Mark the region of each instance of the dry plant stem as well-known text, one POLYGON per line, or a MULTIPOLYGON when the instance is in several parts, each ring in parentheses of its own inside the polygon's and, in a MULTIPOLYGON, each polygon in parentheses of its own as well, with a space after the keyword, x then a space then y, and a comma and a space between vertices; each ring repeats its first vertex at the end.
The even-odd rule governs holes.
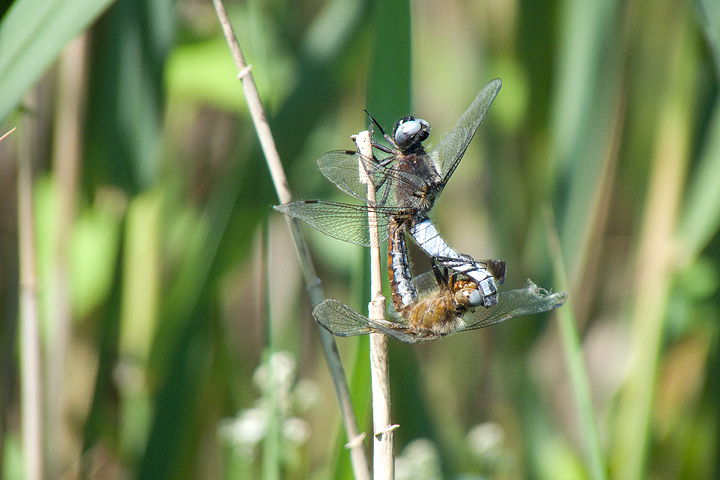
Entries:
POLYGON ((25 479, 38 480, 43 477, 44 470, 42 441, 43 437, 42 415, 41 366, 41 357, 39 331, 39 313, 37 291, 35 231, 34 230, 32 157, 29 139, 21 139, 21 147, 18 157, 18 209, 20 288, 21 382, 22 432, 23 442, 23 458, 25 479))
POLYGON ((16 130, 16 127, 14 127, 6 133, 1 136, 3 137, 0 137, 0 142, 2 141, 16 130))
POLYGON ((229 46, 239 72, 238 77, 241 81, 243 89, 251 116, 277 192, 281 203, 286 203, 291 200, 291 197, 287 181, 262 104, 251 71, 251 67, 247 65, 231 25, 224 6, 221 0, 213 0, 214 5, 229 46))
MULTIPOLYGON (((56 122, 63 131, 55 137, 53 148, 53 164, 56 181, 56 200, 54 205, 57 233, 53 247, 50 294, 53 307, 48 320, 51 326, 53 342, 49 343, 46 362, 47 396, 47 437, 60 440, 49 445, 48 472, 52 477, 60 476, 65 467, 60 463, 63 453, 67 453, 68 442, 60 439, 73 438, 63 422, 66 399, 66 361, 70 338, 71 314, 69 284, 69 263, 72 227, 74 222, 75 206, 81 153, 85 82, 85 55, 88 37, 82 34, 67 47, 60 62, 58 75, 59 89, 64 94, 58 96, 56 122)), ((79 455, 80 444, 71 444, 74 454, 79 455)))
MULTIPOLYGON (((290 201, 292 197, 284 171, 260 99, 250 68, 246 63, 221 0, 212 0, 239 72, 238 77, 241 81, 248 105, 279 200, 283 203, 290 201)), ((368 462, 362 444, 362 435, 358 430, 346 378, 334 337, 319 325, 317 325, 323 349, 336 389, 346 432, 354 476, 360 480, 369 480, 368 462)), ((314 266, 298 220, 287 219, 298 251, 307 288, 313 307, 322 301, 324 297, 321 283, 315 272, 314 266)))
MULTIPOLYGON (((373 471, 374 479, 386 479, 390 480, 394 478, 393 432, 395 427, 391 426, 388 357, 387 348, 387 338, 384 334, 373 333, 370 337, 370 351, 373 409, 373 436, 374 440, 373 471)), ((376 321, 385 320, 385 299, 382 294, 382 286, 377 213, 374 209, 368 209, 368 221, 370 233, 371 253, 371 292, 372 300, 369 306, 369 319, 376 321)), ((356 141, 359 152, 366 157, 371 158, 373 154, 369 131, 364 131, 357 134, 356 141)), ((361 173, 367 184, 369 202, 374 203, 375 199, 375 189, 372 181, 361 173)), ((364 168, 360 163, 359 168, 364 168)))

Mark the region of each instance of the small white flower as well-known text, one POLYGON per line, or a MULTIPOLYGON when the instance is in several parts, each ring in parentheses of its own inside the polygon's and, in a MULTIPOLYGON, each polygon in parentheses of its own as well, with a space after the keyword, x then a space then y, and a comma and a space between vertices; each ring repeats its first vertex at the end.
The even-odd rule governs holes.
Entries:
POLYGON ((267 431, 268 419, 266 410, 258 408, 252 408, 241 411, 237 417, 232 419, 224 419, 219 426, 219 434, 232 445, 247 454, 251 454, 256 445, 263 439, 267 431))
POLYGON ((436 448, 430 440, 422 438, 411 441, 404 449, 402 453, 396 460, 396 480, 438 480, 442 479, 442 474, 440 466, 440 458, 436 448))
POLYGON ((479 458, 497 457, 501 452, 504 439, 504 432, 502 428, 499 424, 491 422, 486 422, 477 425, 471 429, 467 436, 468 442, 473 453, 479 458))
POLYGON ((295 370, 296 366, 294 358, 289 352, 280 351, 272 354, 268 362, 260 365, 257 369, 253 377, 254 381, 263 392, 271 389, 288 393, 295 379, 295 370))
POLYGON ((309 410, 312 407, 317 404, 319 396, 319 392, 317 384, 314 381, 306 379, 300 379, 297 383, 293 390, 293 393, 295 408, 302 412, 309 410))
POLYGON ((310 428, 307 422, 301 419, 292 416, 283 423, 283 437, 290 442, 298 446, 304 444, 310 436, 310 428))

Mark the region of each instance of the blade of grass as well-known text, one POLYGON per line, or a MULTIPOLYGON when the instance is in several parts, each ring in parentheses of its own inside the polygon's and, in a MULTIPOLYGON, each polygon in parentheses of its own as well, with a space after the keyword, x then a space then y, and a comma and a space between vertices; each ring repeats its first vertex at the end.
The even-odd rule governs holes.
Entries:
MULTIPOLYGON (((268 414, 267 425, 267 430, 262 442, 262 480, 281 480, 281 446, 280 442, 281 432, 281 418, 279 393, 277 388, 268 388, 263 390, 263 396, 267 403, 268 414)), ((278 375, 276 362, 272 361, 272 357, 275 352, 274 342, 275 338, 272 329, 269 305, 270 290, 266 273, 269 269, 268 245, 269 237, 268 219, 263 222, 262 237, 259 243, 261 247, 260 257, 262 261, 263 268, 260 269, 261 298, 265 299, 264 314, 265 335, 266 343, 262 357, 262 361, 268 370, 268 376, 274 382, 278 375)))
MULTIPOLYGON (((349 379, 352 398, 361 399, 371 399, 371 385, 370 370, 368 367, 370 363, 369 352, 369 336, 359 336, 356 343, 353 347, 355 351, 351 366, 349 379)), ((338 460, 332 473, 330 478, 341 479, 353 479, 352 468, 349 457, 340 454, 339 448, 347 449, 347 445, 338 445, 333 454, 330 458, 337 458, 338 460)), ((365 401, 357 405, 357 421, 358 425, 368 425, 371 413, 371 401, 365 401)), ((362 440, 362 436, 358 440, 362 440)))
POLYGON ((703 147, 699 155, 699 162, 690 181, 678 230, 678 240, 684 251, 687 262, 692 261, 710 241, 720 227, 720 171, 720 101, 716 101, 715 108, 706 133, 703 147))
POLYGON ((709 45, 711 51, 713 55, 717 78, 720 79, 720 2, 713 0, 695 0, 696 8, 698 12, 698 16, 709 45))
POLYGON ((374 35, 368 87, 368 109, 382 125, 391 125, 400 117, 411 113, 411 56, 412 52, 411 39, 410 6, 408 0, 393 0, 385 2, 379 2, 375 4, 373 27, 374 35))
MULTIPOLYGON (((368 82, 368 108, 384 125, 389 125, 401 116, 411 112, 411 15, 410 2, 406 0, 392 0, 375 4, 373 28, 374 34, 368 82)), ((370 343, 371 368, 373 397, 373 421, 374 447, 373 470, 375 479, 394 479, 394 428, 391 424, 390 411, 389 374, 387 356, 387 338, 381 335, 371 334, 370 343)), ((384 318, 385 310, 385 301, 375 301, 381 297, 381 285, 379 269, 379 250, 372 249, 370 253, 371 277, 371 294, 370 318, 384 318)), ((370 148, 368 156, 373 156, 370 148)), ((367 184, 369 193, 371 185, 367 184)))
MULTIPOLYGON (((575 399, 579 411, 582 428, 582 434, 585 441, 585 453, 591 478, 601 480, 607 478, 604 458, 599 440, 596 418, 594 412, 591 393, 583 351, 578 332, 576 327, 577 323, 574 313, 572 295, 570 295, 563 308, 558 309, 556 313, 559 321, 560 332, 568 370, 575 399)), ((569 287, 559 239, 556 228, 552 211, 548 205, 545 210, 546 227, 549 248, 552 257, 555 277, 559 290, 568 291, 569 287)))
POLYGON ((98 22, 91 35, 89 96, 85 132, 87 158, 95 160, 85 162, 83 170, 83 183, 95 185, 115 185, 130 193, 136 193, 153 185, 160 180, 159 176, 165 94, 163 90, 164 69, 173 36, 172 28, 173 6, 168 2, 161 1, 124 0, 108 10, 98 22))
POLYGON ((597 188, 596 179, 601 178, 602 158, 610 129, 614 101, 619 85, 619 68, 622 63, 616 60, 622 51, 617 44, 623 39, 618 22, 614 21, 619 7, 615 0, 606 0, 589 4, 580 0, 564 2, 560 22, 563 27, 560 33, 557 96, 553 101, 552 112, 553 158, 557 159, 558 167, 567 178, 567 193, 561 204, 555 204, 558 213, 560 237, 566 262, 570 269, 569 280, 574 285, 580 272, 581 260, 589 239, 582 236, 586 217, 597 188))
POLYGON ((19 0, 14 2, 0 24, 0 100, 0 122, 4 120, 20 102, 24 94, 32 87, 42 74, 58 56, 69 40, 83 31, 111 4, 112 0, 19 0))
POLYGON ((637 288, 633 301, 631 321, 631 346, 629 371, 621 392, 618 406, 614 447, 612 454, 612 469, 621 479, 644 479, 648 452, 651 414, 668 300, 673 293, 670 289, 671 277, 677 265, 677 251, 673 239, 688 164, 690 112, 691 102, 687 100, 692 91, 692 70, 683 62, 687 57, 687 34, 682 27, 675 38, 669 35, 668 40, 672 46, 670 78, 657 130, 654 157, 651 164, 649 184, 634 276, 637 288))

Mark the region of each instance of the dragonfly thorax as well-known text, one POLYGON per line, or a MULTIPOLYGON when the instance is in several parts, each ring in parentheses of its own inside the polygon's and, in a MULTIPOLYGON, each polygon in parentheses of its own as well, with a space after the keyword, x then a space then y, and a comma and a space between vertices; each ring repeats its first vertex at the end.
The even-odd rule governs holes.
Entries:
POLYGON ((430 125, 424 120, 420 119, 416 119, 412 116, 406 116, 396 122, 393 133, 393 138, 396 145, 402 152, 412 152, 422 148, 422 142, 429 137, 430 129, 430 125))
MULTIPOLYGON (((411 205, 423 212, 429 211, 433 206, 437 196, 442 190, 442 178, 431 162, 427 161, 427 156, 422 151, 417 153, 410 153, 399 155, 395 157, 397 161, 395 168, 397 172, 406 173, 410 174, 412 179, 422 179, 419 181, 413 182, 399 183, 396 186, 396 194, 401 205, 411 205)), ((421 144, 418 148, 422 149, 421 144)))
POLYGON ((421 337, 432 336, 443 336, 457 330, 460 320, 457 314, 455 301, 452 295, 448 295, 448 290, 441 290, 423 298, 416 302, 403 308, 401 314, 407 322, 409 329, 416 335, 421 337))

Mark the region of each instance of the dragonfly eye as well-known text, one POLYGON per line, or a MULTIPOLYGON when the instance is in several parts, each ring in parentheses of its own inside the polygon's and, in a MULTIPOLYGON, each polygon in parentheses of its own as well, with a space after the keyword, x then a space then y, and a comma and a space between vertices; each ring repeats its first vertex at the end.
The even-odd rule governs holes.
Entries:
POLYGON ((464 305, 470 308, 481 306, 483 304, 482 300, 482 296, 477 288, 464 288, 457 292, 455 296, 457 303, 464 305))
POLYGON ((469 294, 467 297, 468 301, 472 307, 482 306, 483 302, 483 298, 478 289, 473 289, 469 294))
POLYGON ((430 128, 429 124, 425 120, 419 119, 415 119, 412 115, 401 119, 396 123, 394 131, 394 139, 397 146, 402 150, 408 149, 422 142, 429 136, 430 128))

